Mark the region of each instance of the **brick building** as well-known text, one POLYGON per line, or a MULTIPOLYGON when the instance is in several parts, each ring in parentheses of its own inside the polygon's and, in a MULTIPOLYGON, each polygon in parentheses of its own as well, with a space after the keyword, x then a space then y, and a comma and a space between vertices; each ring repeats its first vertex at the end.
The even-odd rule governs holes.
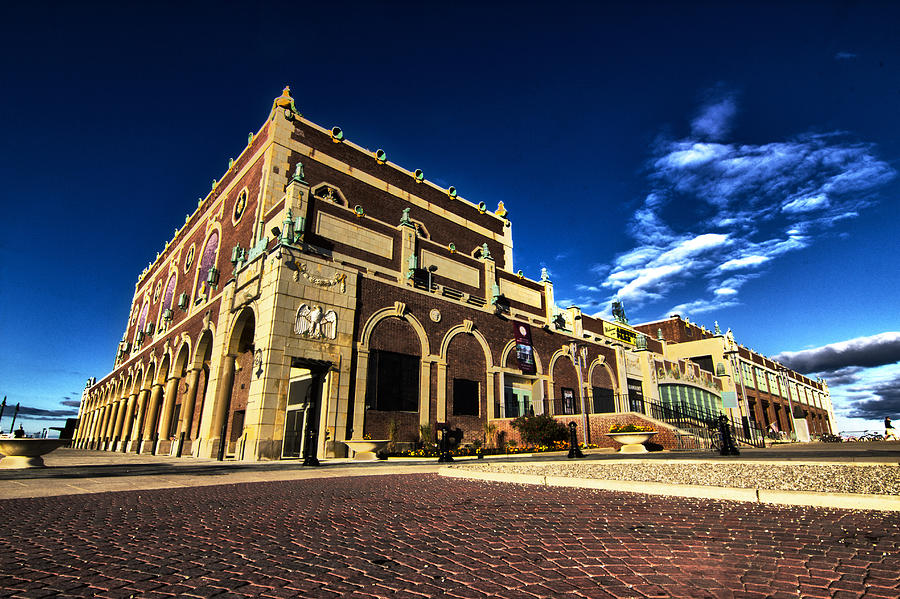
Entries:
POLYGON ((673 358, 695 362, 703 370, 726 377, 735 382, 736 407, 730 409, 734 416, 763 431, 793 435, 802 440, 809 440, 810 435, 818 435, 838 431, 827 385, 824 380, 813 380, 735 342, 730 330, 723 335, 718 329, 711 331, 676 315, 667 319, 636 325, 637 330, 656 337, 665 344, 664 354, 673 358))
MULTIPOLYGON (((488 421, 509 432, 509 420, 525 413, 548 413, 579 422, 579 434, 597 442, 608 422, 640 418, 644 398, 659 398, 653 360, 664 360, 665 342, 649 338, 623 322, 608 322, 582 314, 578 307, 557 308, 546 272, 535 281, 513 267, 511 221, 502 203, 492 210, 427 181, 421 170, 410 171, 390 162, 382 149, 373 152, 349 142, 339 128, 325 129, 301 117, 286 87, 264 123, 151 264, 138 277, 129 318, 110 373, 84 390, 75 445, 99 449, 254 460, 347 454, 342 440, 393 437, 400 441, 416 441, 420 426, 445 422, 463 429, 467 439, 480 438, 488 421)), ((709 389, 710 409, 717 409, 730 380, 697 372, 696 383, 709 389)), ((697 364, 676 357, 674 368, 694 372, 697 364)))

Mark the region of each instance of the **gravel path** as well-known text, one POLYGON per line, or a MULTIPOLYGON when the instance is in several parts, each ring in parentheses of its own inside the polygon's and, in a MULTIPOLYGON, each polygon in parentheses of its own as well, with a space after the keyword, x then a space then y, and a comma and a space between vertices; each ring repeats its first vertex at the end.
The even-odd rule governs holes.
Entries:
POLYGON ((891 495, 900 495, 900 464, 851 465, 833 464, 739 463, 698 463, 694 462, 664 463, 646 461, 635 463, 563 462, 508 464, 459 464, 455 468, 494 472, 597 479, 654 482, 708 486, 822 492, 891 495))

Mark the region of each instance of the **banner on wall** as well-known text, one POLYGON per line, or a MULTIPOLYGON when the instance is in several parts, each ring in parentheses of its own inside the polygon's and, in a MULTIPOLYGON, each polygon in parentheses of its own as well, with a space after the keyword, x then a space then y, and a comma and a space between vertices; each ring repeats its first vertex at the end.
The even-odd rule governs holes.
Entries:
POLYGON ((520 370, 524 374, 532 375, 536 374, 536 368, 530 327, 527 323, 513 322, 515 340, 516 342, 516 355, 520 370))

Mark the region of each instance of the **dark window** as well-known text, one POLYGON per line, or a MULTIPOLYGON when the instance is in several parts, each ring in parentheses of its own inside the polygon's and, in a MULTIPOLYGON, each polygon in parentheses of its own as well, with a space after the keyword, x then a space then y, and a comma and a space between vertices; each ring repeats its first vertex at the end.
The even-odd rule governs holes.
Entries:
POLYGON ((464 415, 479 416, 479 382, 470 380, 469 379, 453 379, 453 415, 464 415))
POLYGON ((367 408, 382 411, 418 411, 419 379, 419 357, 381 350, 372 350, 370 354, 368 373, 366 397, 367 408))
POLYGON ((713 360, 711 356, 698 356, 689 359, 697 364, 701 369, 710 373, 714 373, 715 371, 713 363, 713 360))
POLYGON ((643 404, 644 402, 642 392, 642 385, 641 381, 633 379, 627 379, 627 383, 629 402, 629 409, 634 412, 643 413, 643 404))
POLYGON ((593 393, 594 413, 612 413, 616 411, 615 409, 614 394, 612 389, 606 389, 598 387, 593 387, 593 393))

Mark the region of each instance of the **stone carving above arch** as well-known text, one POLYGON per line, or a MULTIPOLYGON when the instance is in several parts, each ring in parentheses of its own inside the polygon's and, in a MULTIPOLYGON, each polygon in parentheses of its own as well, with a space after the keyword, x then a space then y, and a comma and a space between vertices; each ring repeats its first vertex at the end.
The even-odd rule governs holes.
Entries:
POLYGON ((393 306, 380 309, 372 314, 363 326, 360 333, 360 340, 356 346, 362 350, 368 350, 372 334, 378 323, 388 318, 400 318, 406 321, 411 325, 419 339, 423 358, 431 354, 430 346, 426 332, 423 326, 416 317, 409 313, 406 313, 406 305, 402 302, 397 301, 393 306))
POLYGON ((609 365, 605 360, 605 356, 602 355, 592 361, 588 369, 587 376, 587 382, 590 387, 593 387, 593 378, 597 369, 601 369, 605 371, 611 383, 613 392, 618 394, 618 387, 616 383, 616 379, 609 365))
POLYGON ((562 358, 566 358, 574 369, 575 365, 571 356, 568 351, 568 346, 564 346, 557 350, 552 354, 549 365, 548 372, 552 375, 553 370, 557 362, 562 358))
POLYGON ((480 331, 473 329, 471 320, 465 320, 463 324, 457 325, 448 330, 442 341, 439 355, 441 361, 446 362, 450 343, 456 335, 467 334, 472 335, 481 346, 484 354, 486 367, 489 369, 493 367, 493 360, 489 344, 480 331))

